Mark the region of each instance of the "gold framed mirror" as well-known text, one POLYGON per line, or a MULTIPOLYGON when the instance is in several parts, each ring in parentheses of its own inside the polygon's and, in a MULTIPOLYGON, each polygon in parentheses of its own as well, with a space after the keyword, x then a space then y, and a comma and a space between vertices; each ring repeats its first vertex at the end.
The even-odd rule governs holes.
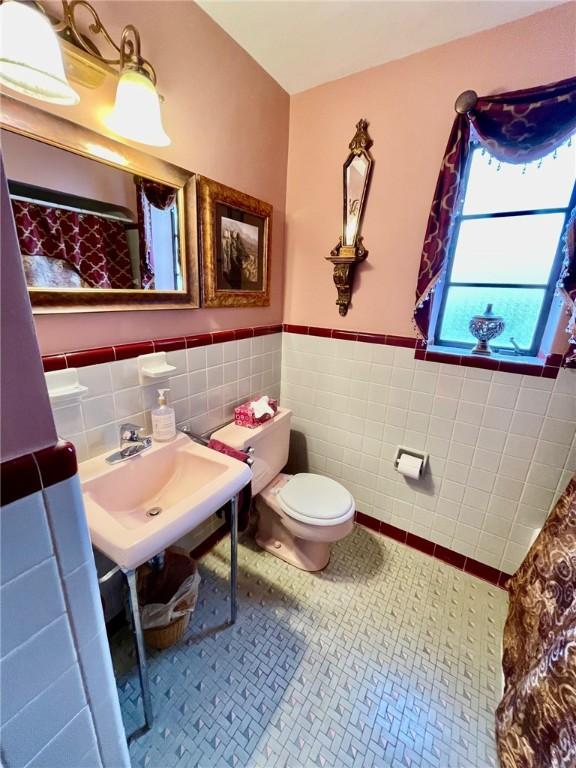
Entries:
POLYGON ((3 95, 0 122, 3 157, 31 301, 34 313, 181 308, 198 308, 200 299, 197 239, 196 177, 190 172, 64 119, 3 95))

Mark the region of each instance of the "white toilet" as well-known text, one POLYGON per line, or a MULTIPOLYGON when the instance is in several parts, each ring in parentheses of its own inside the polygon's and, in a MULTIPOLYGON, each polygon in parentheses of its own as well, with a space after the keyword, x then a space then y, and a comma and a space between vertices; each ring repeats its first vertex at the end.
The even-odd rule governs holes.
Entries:
POLYGON ((252 448, 253 466, 252 488, 258 514, 256 541, 260 547, 293 565, 306 571, 319 571, 329 563, 331 543, 343 538, 353 530, 355 503, 353 497, 343 486, 331 479, 311 473, 300 473, 293 476, 281 473, 288 459, 292 411, 280 408, 275 418, 254 429, 231 424, 215 432, 212 437, 237 449, 245 451, 252 448))

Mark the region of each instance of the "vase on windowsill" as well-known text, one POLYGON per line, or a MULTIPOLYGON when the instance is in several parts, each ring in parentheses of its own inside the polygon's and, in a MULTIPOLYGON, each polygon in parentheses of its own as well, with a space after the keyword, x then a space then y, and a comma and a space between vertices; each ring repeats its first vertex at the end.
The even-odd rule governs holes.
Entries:
POLYGON ((477 340, 477 344, 472 350, 472 354, 490 356, 492 353, 488 342, 500 335, 505 328, 505 323, 502 317, 494 315, 492 311, 492 304, 488 304, 484 313, 472 317, 469 323, 469 329, 472 334, 477 340))

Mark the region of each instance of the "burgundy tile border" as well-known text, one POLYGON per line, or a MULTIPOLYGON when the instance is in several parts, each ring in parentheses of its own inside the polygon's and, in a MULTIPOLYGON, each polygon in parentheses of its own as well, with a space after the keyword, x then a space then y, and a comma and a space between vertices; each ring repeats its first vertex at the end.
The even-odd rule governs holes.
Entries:
POLYGON ((154 347, 154 352, 166 352, 182 350, 186 348, 186 344, 185 337, 176 337, 172 338, 151 340, 154 347))
POLYGON ((275 324, 277 325, 261 326, 256 327, 252 328, 254 337, 269 335, 282 332, 283 328, 282 324, 275 324))
POLYGON ((467 558, 463 555, 440 545, 436 545, 434 549, 434 556, 439 559, 463 571, 466 559, 467 558))
POLYGON ((557 378, 563 356, 558 354, 549 355, 543 366, 513 361, 498 360, 491 358, 477 358, 450 353, 424 349, 421 341, 412 337, 368 333, 318 327, 301 326, 289 324, 261 326, 193 334, 181 337, 168 338, 137 342, 46 356, 42 357, 45 373, 70 367, 79 367, 128 359, 156 351, 173 351, 261 336, 284 332, 368 343, 401 347, 415 349, 415 358, 420 360, 549 378, 557 378))
POLYGON ((380 521, 368 515, 366 515, 361 512, 355 512, 355 520, 360 524, 366 527, 379 532, 380 526, 380 521))
POLYGON ((356 511, 355 518, 357 523, 444 562, 456 568, 488 582, 505 590, 505 585, 510 576, 502 571, 484 564, 423 538, 379 520, 369 515, 356 511))
POLYGON ((138 342, 115 346, 114 348, 116 360, 125 360, 142 355, 154 353, 154 345, 152 341, 147 341, 145 342, 138 342))
POLYGON ((357 333, 357 341, 381 345, 387 344, 387 336, 379 334, 363 333, 357 333))
POLYGON ((434 555, 435 544, 428 540, 408 532, 406 539, 406 544, 411 547, 429 555, 434 555))
POLYGON ((254 328, 242 328, 240 329, 235 329, 234 336, 235 340, 240 340, 253 337, 254 335, 254 328))
POLYGON ((71 442, 60 441, 53 446, 3 462, 0 466, 1 494, 1 502, 3 506, 70 478, 77 473, 77 462, 75 449, 71 442))
POLYGON ((40 473, 33 454, 28 454, 3 462, 0 466, 0 502, 2 506, 9 504, 19 499, 41 490, 42 484, 40 473))
POLYGON ((75 368, 111 362, 115 361, 115 352, 113 347, 103 347, 99 348, 83 350, 70 353, 66 353, 66 357, 67 367, 71 368, 75 368))
POLYGON ((319 337, 357 341, 415 349, 415 359, 427 361, 488 370, 515 373, 532 376, 550 378, 556 378, 564 356, 557 354, 548 355, 542 365, 512 360, 502 360, 489 357, 476 357, 449 352, 444 352, 437 350, 427 350, 423 341, 412 337, 349 331, 319 327, 303 326, 284 324, 282 329, 288 333, 311 335, 319 337))
POLYGON ((54 355, 44 356, 42 359, 44 370, 46 372, 52 372, 57 370, 61 370, 67 368, 66 356, 62 354, 58 355, 54 355))
POLYGON ((188 349, 236 340, 269 335, 282 332, 282 324, 269 325, 195 334, 178 337, 149 340, 99 348, 82 350, 47 356, 42 357, 45 373, 66 368, 79 367, 128 359, 155 352, 166 351, 164 352, 188 349))
POLYGON ((502 571, 467 557, 466 562, 463 570, 468 573, 498 586, 502 571))
POLYGON ((40 471, 43 487, 45 488, 67 479, 77 474, 78 469, 76 453, 74 445, 70 442, 64 441, 59 441, 56 445, 39 451, 34 454, 40 471))
POLYGON ((332 329, 323 328, 317 327, 309 327, 308 330, 309 335, 321 337, 326 337, 330 338, 333 332, 332 329))
POLYGON ((208 333, 209 334, 198 334, 186 336, 184 340, 187 349, 196 348, 198 347, 211 345, 213 343, 212 338, 212 334, 208 333))
POLYGON ((285 332, 304 335, 308 335, 310 329, 306 326, 295 325, 289 324, 283 324, 283 329, 285 332))
POLYGON ((212 342, 213 344, 229 342, 235 340, 235 335, 234 330, 225 330, 225 331, 212 332, 212 342))
POLYGON ((545 361, 545 365, 554 367, 559 368, 562 364, 564 359, 564 355, 557 353, 552 353, 547 356, 545 361))
POLYGON ((403 530, 384 522, 380 522, 379 531, 385 535, 401 543, 406 544, 407 532, 403 530))

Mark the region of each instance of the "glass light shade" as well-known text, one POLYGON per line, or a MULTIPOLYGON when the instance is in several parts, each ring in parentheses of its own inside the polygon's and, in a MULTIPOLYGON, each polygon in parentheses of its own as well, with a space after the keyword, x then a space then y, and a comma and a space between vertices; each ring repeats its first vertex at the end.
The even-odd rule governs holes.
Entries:
POLYGON ((154 85, 147 75, 140 71, 126 68, 122 73, 118 84, 114 109, 105 122, 114 133, 133 141, 154 146, 167 146, 172 142, 163 127, 162 122, 159 97, 154 85))
POLYGON ((66 77, 59 42, 49 19, 36 9, 27 4, 13 0, 7 0, 0 7, 0 82, 12 89, 31 97, 48 102, 64 105, 72 105, 79 102, 79 96, 70 86, 66 77))

